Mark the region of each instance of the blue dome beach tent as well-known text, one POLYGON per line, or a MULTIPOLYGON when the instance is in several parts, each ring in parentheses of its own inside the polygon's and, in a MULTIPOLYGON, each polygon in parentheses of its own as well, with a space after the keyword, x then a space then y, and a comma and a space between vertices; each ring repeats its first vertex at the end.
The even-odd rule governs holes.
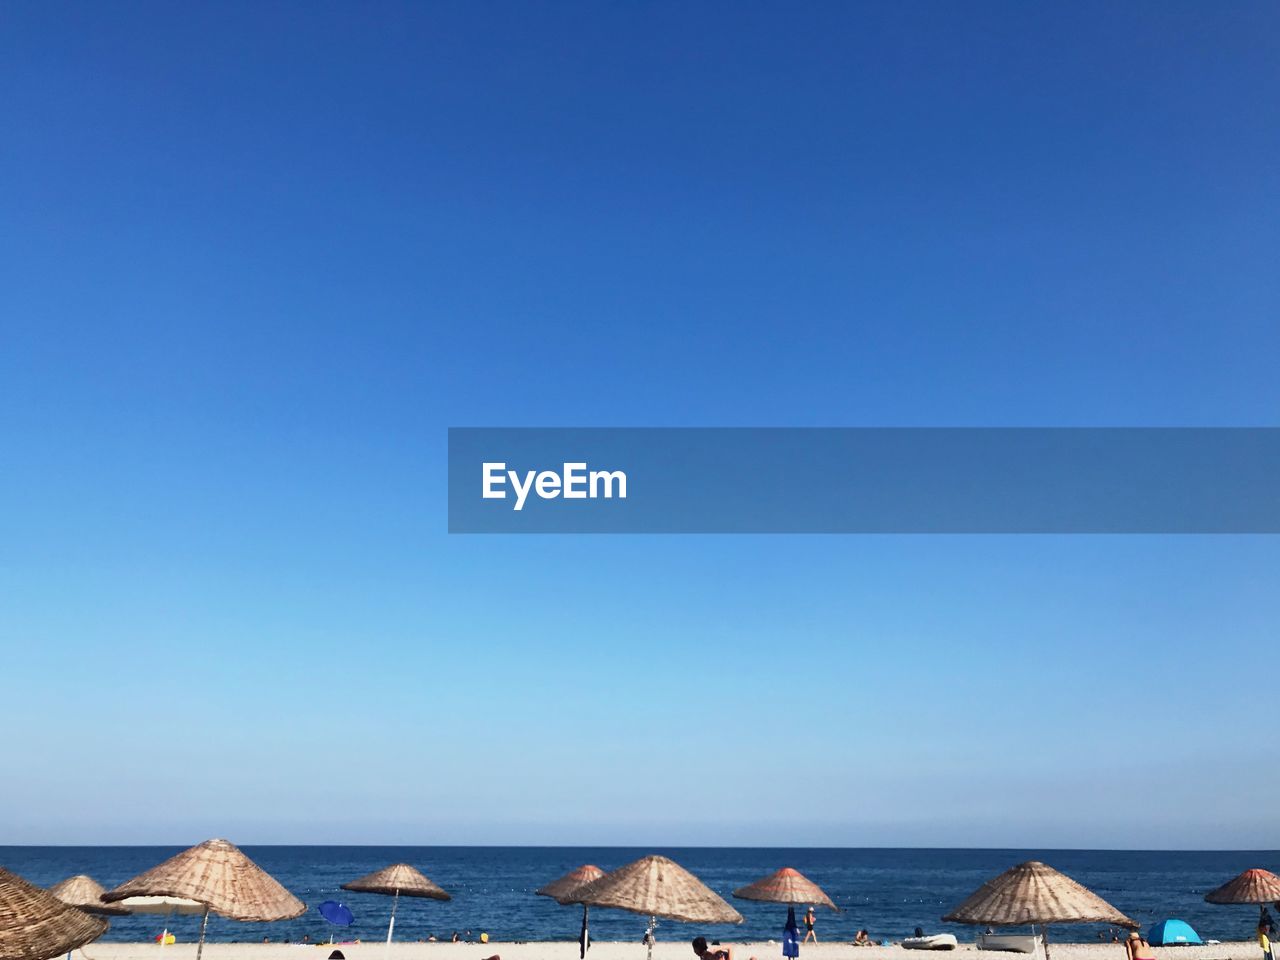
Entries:
POLYGON ((1156 923, 1150 928, 1146 939, 1152 946, 1191 945, 1202 945, 1202 940, 1188 923, 1182 920, 1170 918, 1156 923))

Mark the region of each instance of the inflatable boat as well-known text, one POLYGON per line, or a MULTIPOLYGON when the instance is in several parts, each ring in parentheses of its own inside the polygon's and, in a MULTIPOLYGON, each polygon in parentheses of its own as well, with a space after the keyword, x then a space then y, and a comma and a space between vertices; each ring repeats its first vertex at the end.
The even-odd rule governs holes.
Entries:
POLYGON ((901 945, 904 949, 927 950, 953 950, 957 948, 958 944, 956 936, 952 934, 937 934, 939 935, 912 937, 906 938, 901 941, 901 945))

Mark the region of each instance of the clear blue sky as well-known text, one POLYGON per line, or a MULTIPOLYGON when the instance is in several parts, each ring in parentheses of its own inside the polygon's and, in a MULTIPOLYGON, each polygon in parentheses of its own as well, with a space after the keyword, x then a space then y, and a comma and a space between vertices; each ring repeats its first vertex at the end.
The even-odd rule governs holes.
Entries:
POLYGON ((1 842, 407 842, 882 844, 1280 847, 1274 731, 1280 540, 1263 537, 447 537, 444 445, 450 425, 1275 425, 1280 407, 1280 124, 1280 8, 1271 3, 351 4, 7 3, 0 10, 0 637, 8 737, 0 809, 1 842))

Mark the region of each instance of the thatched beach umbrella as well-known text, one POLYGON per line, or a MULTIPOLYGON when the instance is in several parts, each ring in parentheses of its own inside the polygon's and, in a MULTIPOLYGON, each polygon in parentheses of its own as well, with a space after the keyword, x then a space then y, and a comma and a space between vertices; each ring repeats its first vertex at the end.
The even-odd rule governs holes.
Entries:
POLYGON ((386 943, 389 947, 392 941, 398 899, 401 895, 447 901, 451 899, 450 895, 411 865, 395 864, 342 885, 343 889, 394 896, 386 943))
POLYGON ((104 933, 108 925, 106 920, 86 913, 66 903, 47 891, 0 867, 0 960, 48 960, 95 940, 104 933))
MULTIPOLYGON (((572 898, 577 891, 587 884, 605 875, 605 871, 594 865, 587 864, 574 870, 535 891, 537 895, 550 897, 565 905, 576 902, 572 898)), ((589 904, 582 903, 583 914, 580 938, 580 957, 585 958, 589 945, 588 921, 589 917, 589 904)))
POLYGON ((190 848, 104 894, 103 901, 118 902, 134 897, 163 897, 194 901, 204 906, 196 960, 201 958, 210 911, 232 920, 261 922, 291 919, 305 912, 307 907, 230 842, 220 839, 212 839, 190 848))
POLYGON ((1039 861, 1029 861, 1012 868, 986 883, 942 919, 947 922, 996 926, 1040 925, 1046 928, 1044 932, 1045 958, 1049 956, 1047 926, 1056 923, 1104 923, 1136 929, 1137 923, 1076 881, 1039 861))
POLYGON ((838 912, 838 908, 819 886, 793 868, 785 867, 766 877, 734 891, 733 895, 738 898, 757 901, 789 904, 787 923, 784 929, 784 956, 787 952, 788 938, 794 938, 795 925, 793 908, 795 904, 818 904, 838 912))
POLYGON ((815 883, 793 868, 785 867, 766 877, 734 891, 733 896, 738 898, 756 901, 791 904, 816 904, 838 911, 838 909, 826 893, 815 883))
POLYGON ((119 904, 109 904, 102 901, 101 897, 106 891, 104 887, 89 876, 81 874, 70 877, 49 888, 49 892, 65 903, 90 913, 109 916, 129 915, 130 911, 126 906, 119 904))
POLYGON ((668 858, 650 855, 620 868, 582 887, 569 897, 569 901, 597 906, 621 909, 648 916, 650 921, 646 936, 649 960, 652 956, 653 934, 659 917, 694 923, 741 923, 743 918, 736 910, 689 872, 668 858))
POLYGON ((1231 880, 1205 895, 1204 899, 1208 902, 1221 905, 1240 904, 1263 904, 1280 902, 1280 876, 1264 869, 1256 868, 1246 870, 1231 880))
POLYGON ((1245 904, 1255 904, 1260 906, 1260 920, 1266 916, 1266 904, 1280 902, 1280 877, 1269 871, 1258 868, 1246 870, 1225 884, 1205 895, 1204 899, 1208 902, 1222 905, 1245 904))

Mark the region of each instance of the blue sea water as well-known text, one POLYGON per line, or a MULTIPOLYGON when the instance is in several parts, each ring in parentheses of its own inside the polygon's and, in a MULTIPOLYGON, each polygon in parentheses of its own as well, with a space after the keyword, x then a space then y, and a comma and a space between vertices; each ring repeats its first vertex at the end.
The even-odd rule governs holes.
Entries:
MULTIPOLYGON (((577 936, 581 911, 533 894, 537 887, 587 862, 609 870, 649 853, 662 853, 682 864, 737 907, 746 921, 740 926, 703 926, 659 921, 659 940, 682 940, 700 934, 728 940, 778 939, 786 907, 731 899, 732 890, 784 866, 793 866, 821 885, 841 909, 839 913, 820 912, 817 931, 822 940, 849 940, 864 926, 874 938, 901 939, 919 925, 931 933, 949 930, 970 941, 975 931, 943 924, 939 918, 990 877, 1023 860, 1040 859, 1076 878, 1145 926, 1170 916, 1187 920, 1204 938, 1243 939, 1251 937, 1257 912, 1251 907, 1221 907, 1204 903, 1203 894, 1248 867, 1280 867, 1279 852, 885 849, 609 848, 245 846, 245 852, 307 904, 308 912, 295 920, 269 924, 242 923, 211 917, 207 936, 218 941, 302 940, 384 938, 391 898, 340 890, 340 884, 394 862, 410 862, 454 895, 450 903, 401 898, 396 927, 398 941, 487 932, 495 940, 570 940, 577 936), (314 908, 327 898, 345 902, 357 919, 352 928, 331 928, 314 908)), ((20 847, 0 847, 0 865, 46 887, 76 873, 86 873, 111 888, 180 851, 179 847, 20 847)), ((592 935, 599 940, 641 940, 646 920, 624 911, 592 910, 592 935)), ((105 940, 130 941, 154 938, 164 918, 113 918, 105 940)), ((1059 926, 1052 931, 1055 940, 1096 941, 1107 929, 1090 926, 1059 926)), ((170 918, 169 925, 181 941, 196 937, 198 918, 170 918)))

